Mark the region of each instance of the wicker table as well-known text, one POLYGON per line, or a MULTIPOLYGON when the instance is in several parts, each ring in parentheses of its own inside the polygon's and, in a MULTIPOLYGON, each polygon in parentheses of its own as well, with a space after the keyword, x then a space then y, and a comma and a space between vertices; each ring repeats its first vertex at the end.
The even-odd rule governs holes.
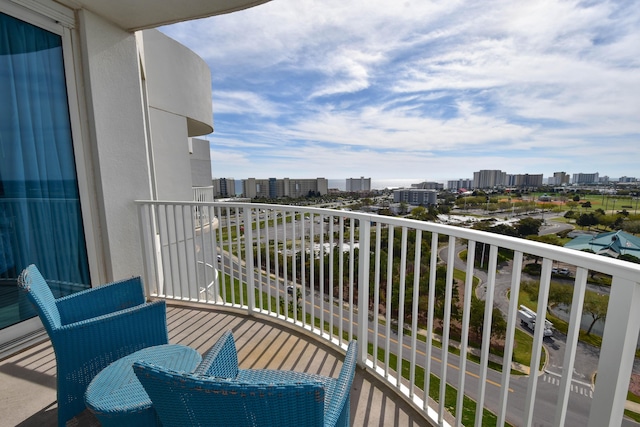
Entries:
POLYGON ((141 360, 177 371, 192 372, 201 361, 201 356, 197 351, 186 346, 169 344, 145 348, 122 358, 110 364, 97 375, 89 385, 85 394, 86 407, 98 418, 102 426, 114 426, 118 427, 133 426, 161 426, 151 401, 133 371, 132 366, 135 361, 141 360))

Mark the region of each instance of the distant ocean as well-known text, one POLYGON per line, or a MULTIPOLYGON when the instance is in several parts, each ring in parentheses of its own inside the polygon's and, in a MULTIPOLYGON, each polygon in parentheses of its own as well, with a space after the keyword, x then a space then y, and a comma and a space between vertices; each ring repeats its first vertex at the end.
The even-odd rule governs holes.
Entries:
MULTIPOLYGON (((409 188, 413 184, 417 184, 428 180, 424 178, 380 179, 371 178, 371 190, 382 190, 386 188, 409 188)), ((346 178, 344 179, 328 179, 328 184, 329 188, 336 188, 343 191, 346 191, 346 178)))

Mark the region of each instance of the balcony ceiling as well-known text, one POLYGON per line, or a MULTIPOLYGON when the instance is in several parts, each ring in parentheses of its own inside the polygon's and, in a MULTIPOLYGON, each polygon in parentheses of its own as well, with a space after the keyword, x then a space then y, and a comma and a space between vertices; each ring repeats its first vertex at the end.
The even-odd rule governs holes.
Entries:
POLYGON ((224 14, 252 7, 264 3, 270 0, 107 0, 57 0, 58 2, 74 9, 83 8, 103 17, 126 30, 132 31, 157 27, 178 22, 224 14))

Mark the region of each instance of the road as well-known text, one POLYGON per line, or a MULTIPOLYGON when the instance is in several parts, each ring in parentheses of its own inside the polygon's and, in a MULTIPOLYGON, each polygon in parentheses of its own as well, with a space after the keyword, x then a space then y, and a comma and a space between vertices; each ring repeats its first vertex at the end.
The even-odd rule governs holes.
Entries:
MULTIPOLYGON (((566 335, 555 331, 554 336, 546 338, 543 344, 548 356, 546 363, 542 371, 536 373, 538 380, 535 407, 536 421, 544 422, 539 425, 551 425, 555 411, 561 376, 563 372, 564 355, 566 344, 566 335)), ((569 402, 566 425, 586 425, 587 417, 591 406, 592 392, 592 380, 596 372, 599 358, 599 349, 578 341, 571 385, 571 396, 569 402)), ((498 266, 494 288, 494 306, 506 315, 509 307, 508 293, 511 285, 511 264, 498 266)), ((474 275, 481 281, 475 292, 479 298, 484 299, 487 281, 487 273, 476 269, 474 275)), ((464 271, 467 263, 459 257, 459 253, 467 247, 461 245, 456 247, 454 264, 455 268, 464 271)), ((511 384, 514 390, 514 395, 518 393, 517 384, 527 382, 529 377, 512 377, 511 384)), ((439 256, 443 261, 447 262, 449 248, 445 247, 439 249, 439 256)), ((517 416, 523 408, 513 407, 510 403, 508 411, 511 416, 517 416)), ((526 397, 526 386, 523 394, 509 401, 523 401, 526 397)), ((630 420, 623 420, 623 426, 637 426, 638 424, 630 420)), ((518 325, 519 328, 531 334, 533 332, 518 325)), ((487 406, 492 410, 496 411, 488 402, 487 406)), ((633 371, 637 371, 637 363, 633 371)))
MULTIPOLYGON (((550 355, 544 371, 535 373, 538 377, 535 407, 535 425, 552 425, 554 419, 564 351, 564 337, 557 333, 553 338, 545 340, 545 347, 550 355)), ((598 350, 580 343, 577 353, 567 417, 567 425, 586 425, 592 398, 591 377, 596 370, 598 350)), ((347 310, 341 312, 335 305, 332 312, 328 302, 322 301, 316 292, 312 308, 308 288, 305 292, 305 310, 320 318, 320 312, 324 312, 326 322, 333 312, 334 326, 342 325, 343 330, 357 332, 357 315, 347 310)), ((529 376, 511 375, 509 385, 510 389, 507 410, 507 421, 514 425, 520 425, 524 412, 524 403, 526 399, 529 376)), ((484 405, 495 413, 499 408, 501 373, 489 369, 488 373, 484 405)), ((268 279, 267 273, 256 270, 258 283, 263 291, 268 293, 270 288, 271 295, 276 297, 280 296, 289 300, 293 297, 286 290, 288 284, 281 280, 279 284, 272 278, 268 279)), ((388 338, 384 328, 378 328, 370 321, 368 327, 368 339, 371 343, 377 334, 379 347, 386 348, 387 344, 393 353, 397 353, 399 338, 393 331, 388 338)), ((474 400, 478 399, 480 365, 471 361, 467 361, 465 384, 465 394, 474 400)), ((496 280, 496 305, 505 311, 508 307, 507 292, 510 285, 510 268, 498 273, 496 280)), ((460 359, 457 355, 449 352, 446 374, 447 382, 454 387, 458 388, 460 359)), ((231 269, 246 282, 245 267, 236 263, 234 257, 224 254, 222 260, 223 268, 228 274, 231 269)), ((431 371, 441 377, 442 367, 442 352, 434 345, 431 350, 431 371)), ((419 342, 416 355, 419 364, 424 367, 427 350, 425 343, 419 342)), ((410 358, 411 344, 411 337, 403 335, 401 348, 405 359, 410 358)), ((476 274, 480 279, 482 284, 486 284, 486 273, 477 270, 476 274)), ((465 269, 464 262, 456 256, 456 268, 465 269)), ((446 262, 447 251, 442 248, 441 254, 446 262)), ((292 236, 288 230, 282 234, 290 238, 292 236)), ((623 425, 638 425, 626 420, 623 425)), ((456 254, 463 248, 456 249, 456 254)))
MULTIPOLYGON (((316 292, 313 307, 310 301, 310 292, 307 288, 305 292, 305 310, 319 318, 323 310, 326 323, 332 315, 335 327, 342 325, 343 331, 357 331, 357 316, 348 310, 340 311, 339 307, 322 300, 316 292)), ((536 408, 545 408, 536 412, 536 425, 552 425, 559 384, 556 376, 549 374, 540 376, 538 380, 538 396, 543 395, 546 399, 536 401, 536 408)), ((524 403, 526 396, 529 376, 512 376, 510 380, 510 390, 507 411, 507 421, 514 425, 519 425, 524 413, 524 403)), ((575 383, 573 389, 577 397, 582 396, 587 399, 586 403, 576 402, 573 398, 570 406, 572 425, 586 425, 590 400, 590 385, 575 383)), ((499 411, 501 373, 490 369, 488 369, 485 396, 485 406, 494 412, 499 411)), ((387 340, 386 328, 379 326, 376 330, 374 322, 370 321, 368 327, 368 340, 372 343, 377 334, 379 347, 385 349, 390 348, 392 353, 398 354, 398 345, 400 337, 393 330, 387 340)), ((292 296, 286 292, 287 284, 282 280, 278 283, 264 272, 255 271, 261 275, 256 279, 262 290, 272 296, 285 298, 288 302, 292 296)), ((465 394, 472 399, 478 400, 480 365, 468 359, 466 367, 465 394)), ((460 358, 456 354, 448 353, 446 374, 447 382, 454 387, 458 388, 460 376, 460 358)), ((431 372, 442 378, 442 350, 436 346, 431 347, 431 372)), ((246 280, 245 268, 228 257, 223 257, 226 271, 232 266, 235 274, 246 280)), ((419 366, 426 367, 427 344, 419 341, 416 350, 416 359, 419 366)), ((411 336, 402 335, 402 357, 408 360, 411 356, 411 336)), ((395 371, 395 365, 389 368, 395 371)))

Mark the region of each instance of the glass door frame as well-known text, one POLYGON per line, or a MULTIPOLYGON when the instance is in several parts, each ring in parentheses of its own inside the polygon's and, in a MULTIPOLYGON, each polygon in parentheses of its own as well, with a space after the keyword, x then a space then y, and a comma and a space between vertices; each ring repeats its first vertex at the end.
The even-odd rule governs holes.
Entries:
MULTIPOLYGON (((77 76, 81 76, 81 51, 78 34, 75 28, 75 12, 49 0, 40 0, 36 3, 38 11, 32 10, 8 0, 0 0, 0 12, 61 36, 62 44, 63 62, 66 84, 71 133, 80 203, 86 246, 88 267, 92 285, 104 278, 105 273, 98 260, 102 251, 95 233, 98 215, 96 195, 89 189, 94 188, 91 171, 90 156, 82 142, 89 133, 82 124, 87 122, 87 115, 79 105, 86 105, 84 94, 78 92, 77 76)), ((43 328, 38 316, 0 330, 0 350, 4 347, 18 345, 22 337, 38 337, 37 331, 43 328)))

